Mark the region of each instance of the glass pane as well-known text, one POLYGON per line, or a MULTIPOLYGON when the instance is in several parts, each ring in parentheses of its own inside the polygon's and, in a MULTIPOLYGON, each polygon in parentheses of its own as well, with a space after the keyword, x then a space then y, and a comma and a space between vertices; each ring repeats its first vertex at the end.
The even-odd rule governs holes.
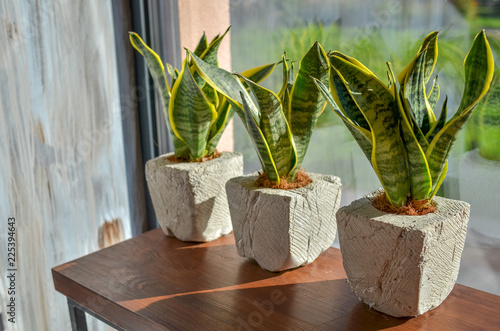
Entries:
MULTIPOLYGON (((441 93, 435 112, 438 118, 444 98, 448 96, 448 119, 454 114, 460 104, 464 81, 463 61, 476 33, 485 28, 496 59, 500 53, 500 2, 467 0, 385 1, 296 0, 290 1, 268 0, 231 0, 231 19, 232 23, 231 50, 233 70, 239 72, 254 66, 279 61, 284 49, 289 59, 298 61, 317 39, 325 50, 338 50, 356 58, 373 71, 382 81, 387 82, 386 62, 390 60, 397 74, 412 60, 425 36, 432 31, 439 30, 439 59, 433 75, 438 75, 441 93)), ((500 86, 497 63, 495 79, 490 91, 460 135, 449 158, 449 171, 438 195, 470 202, 472 207, 468 236, 459 281, 474 287, 500 294, 500 263, 497 257, 500 251, 500 206, 496 189, 500 188, 500 86), (466 168, 471 158, 487 165, 472 164, 471 168, 466 168)), ((379 182, 371 166, 345 127, 330 108, 326 108, 319 120, 303 164, 306 171, 337 175, 343 180, 342 204, 346 205, 379 187, 379 182)), ((235 150, 244 154, 246 174, 260 170, 260 163, 240 119, 235 119, 235 150)), ((267 79, 264 85, 276 92, 280 91, 281 67, 267 79)))

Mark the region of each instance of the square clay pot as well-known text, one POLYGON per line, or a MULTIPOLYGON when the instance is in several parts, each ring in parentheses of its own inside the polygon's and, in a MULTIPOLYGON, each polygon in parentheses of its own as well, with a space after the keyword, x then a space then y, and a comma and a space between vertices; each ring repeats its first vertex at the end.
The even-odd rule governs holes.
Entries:
POLYGON ((412 216, 389 214, 376 209, 368 197, 354 201, 351 205, 341 208, 337 213, 339 240, 344 266, 351 288, 362 301, 379 311, 395 317, 416 316, 424 313, 440 305, 453 289, 458 275, 461 255, 464 246, 470 209, 470 205, 464 202, 438 197, 432 198, 436 208, 436 212, 421 216, 412 216))
POLYGON ((146 165, 146 177, 155 212, 159 223, 166 235, 175 237, 184 241, 206 242, 214 240, 231 232, 232 228, 225 189, 225 184, 230 178, 241 175, 243 171, 243 161, 241 153, 223 152, 220 157, 200 163, 194 162, 173 163, 166 158, 174 153, 169 153, 148 161, 146 165))
POLYGON ((255 260, 262 268, 271 271, 279 271, 299 267, 313 262, 318 256, 332 245, 336 234, 336 225, 335 214, 340 205, 341 193, 341 183, 339 178, 334 176, 308 173, 313 182, 304 187, 291 190, 274 189, 257 187, 255 183, 257 175, 242 176, 230 179, 226 185, 237 250, 239 255, 255 260))

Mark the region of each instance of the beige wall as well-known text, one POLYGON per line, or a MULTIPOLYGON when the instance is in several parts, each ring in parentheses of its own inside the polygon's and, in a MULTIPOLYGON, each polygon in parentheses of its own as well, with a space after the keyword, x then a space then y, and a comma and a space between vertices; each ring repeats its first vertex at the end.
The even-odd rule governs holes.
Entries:
MULTIPOLYGON (((178 4, 179 10, 180 38, 181 47, 185 47, 189 49, 194 50, 201 36, 205 32, 209 41, 219 33, 223 34, 230 24, 230 11, 229 0, 180 0, 178 4)), ((220 66, 227 70, 231 71, 230 44, 230 34, 227 34, 220 46, 219 53, 219 58, 220 66)), ((233 140, 233 123, 231 122, 226 129, 218 146, 218 151, 232 151, 234 147, 233 140)), ((183 57, 186 55, 182 52, 183 57)))

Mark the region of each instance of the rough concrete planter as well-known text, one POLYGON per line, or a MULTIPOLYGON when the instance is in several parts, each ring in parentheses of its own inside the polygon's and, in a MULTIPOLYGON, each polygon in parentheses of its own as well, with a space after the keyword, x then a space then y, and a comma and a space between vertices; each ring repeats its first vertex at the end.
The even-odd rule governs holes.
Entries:
POLYGON ((468 203, 442 198, 435 196, 436 212, 422 216, 404 216, 384 213, 374 208, 368 198, 356 200, 351 205, 341 208, 337 213, 339 239, 343 262, 350 286, 359 298, 378 311, 397 317, 420 315, 438 306, 448 296, 456 281, 465 240, 470 207, 468 203))
POLYGON ((242 155, 238 153, 223 152, 219 158, 199 163, 172 163, 166 158, 174 153, 164 155, 148 161, 146 165, 146 179, 158 221, 166 235, 173 236, 181 240, 202 242, 211 241, 230 233, 232 229, 225 189, 225 184, 230 178, 241 175, 243 171, 243 164, 242 155))
POLYGON ((244 176, 233 178, 227 182, 226 186, 237 249, 239 255, 253 259, 264 269, 271 271, 279 271, 297 267, 311 263, 324 251, 332 245, 336 234, 336 225, 335 214, 340 205, 341 189, 341 183, 339 177, 317 174, 308 174, 314 182, 300 189, 288 190, 261 188, 255 186, 256 175, 244 176))
POLYGON ((482 158, 477 149, 464 154, 459 164, 459 186, 460 198, 471 203, 473 207, 471 213, 471 219, 469 224, 469 228, 491 238, 500 239, 500 205, 498 202, 500 183, 500 162, 482 158))

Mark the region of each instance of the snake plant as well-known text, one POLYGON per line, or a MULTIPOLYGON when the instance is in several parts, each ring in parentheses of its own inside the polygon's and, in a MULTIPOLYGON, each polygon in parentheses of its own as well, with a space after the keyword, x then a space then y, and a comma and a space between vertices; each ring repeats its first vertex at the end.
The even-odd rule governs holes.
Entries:
POLYGON ((328 79, 328 62, 327 55, 317 41, 308 51, 299 63, 298 75, 294 76, 294 62, 288 63, 284 53, 282 58, 283 72, 283 85, 278 94, 257 84, 239 74, 232 74, 203 60, 195 54, 192 55, 196 69, 202 78, 220 93, 224 95, 235 109, 245 126, 251 138, 260 160, 263 169, 271 181, 279 184, 285 177, 288 182, 293 182, 300 168, 308 146, 314 126, 325 105, 324 99, 320 92, 315 86, 313 78, 326 83, 328 79))
POLYGON ((329 104, 343 121, 354 137, 376 172, 386 193, 388 201, 395 207, 405 206, 408 197, 418 201, 431 200, 446 176, 448 155, 457 135, 467 121, 476 105, 488 91, 493 75, 494 65, 492 53, 484 31, 475 36, 474 42, 464 61, 465 75, 465 87, 460 105, 454 116, 448 119, 447 102, 445 98, 438 119, 434 113, 440 90, 437 75, 433 80, 429 91, 427 87, 437 60, 438 50, 438 32, 433 32, 426 36, 415 58, 396 77, 390 63, 388 63, 388 87, 367 68, 355 59, 336 51, 328 54, 331 63, 329 81, 331 93, 326 85, 319 81, 315 82, 329 104))
MULTIPOLYGON (((214 153, 224 130, 234 114, 234 110, 224 96, 217 92, 196 73, 189 57, 185 58, 180 72, 167 63, 167 71, 172 80, 172 87, 168 84, 165 68, 159 56, 143 41, 139 35, 133 32, 129 32, 130 41, 132 45, 144 58, 157 89, 160 94, 165 117, 173 142, 175 155, 178 159, 192 161, 201 159, 214 153)), ((228 32, 229 27, 223 35, 217 35, 209 44, 204 32, 193 54, 214 66, 219 67, 217 55, 220 43, 228 32)), ((245 71, 243 75, 249 79, 258 82, 266 78, 274 69, 277 63, 273 63, 245 71)))

